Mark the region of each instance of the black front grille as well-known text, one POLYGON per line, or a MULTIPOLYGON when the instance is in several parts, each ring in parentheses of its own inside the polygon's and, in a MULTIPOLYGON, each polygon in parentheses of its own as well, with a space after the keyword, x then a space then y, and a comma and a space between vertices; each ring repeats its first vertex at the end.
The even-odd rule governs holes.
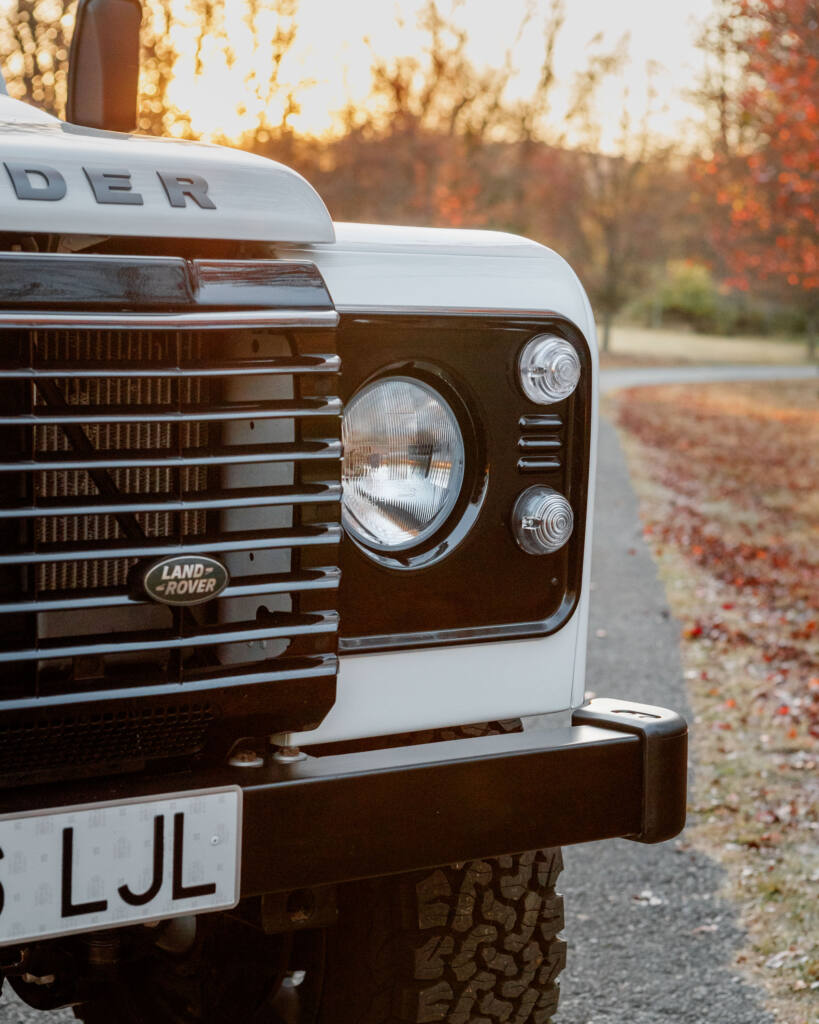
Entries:
POLYGON ((293 692, 293 683, 335 676, 340 478, 338 366, 332 330, 282 332, 256 327, 230 330, 9 329, 0 331, 0 715, 0 775, 22 771, 44 746, 100 771, 118 764, 203 751, 215 724, 236 712, 235 730, 257 724, 260 733, 315 725, 321 714, 293 692), (182 553, 207 554, 225 563, 232 579, 218 599, 196 607, 174 608, 149 601, 139 582, 145 568, 159 558, 182 553), (80 716, 55 715, 56 708, 84 706, 80 716), (106 702, 105 720, 87 712, 101 701, 106 702))

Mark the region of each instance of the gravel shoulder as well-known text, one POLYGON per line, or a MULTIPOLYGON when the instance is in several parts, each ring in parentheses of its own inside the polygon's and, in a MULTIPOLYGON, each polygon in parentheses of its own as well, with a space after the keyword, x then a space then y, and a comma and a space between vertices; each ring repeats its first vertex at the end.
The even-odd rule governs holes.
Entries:
MULTIPOLYGON (((558 1019, 563 1024, 661 1024, 666 1021, 684 1024, 769 1024, 775 1019, 763 1007, 764 994, 732 965, 743 938, 734 909, 720 895, 724 872, 713 860, 690 848, 684 836, 654 848, 620 840, 573 847, 564 851, 566 867, 562 885, 566 900, 566 937, 570 945, 558 1019)), ((605 420, 601 425, 592 574, 593 584, 587 687, 599 695, 617 696, 670 706, 690 717, 678 652, 679 625, 671 618, 663 588, 641 533, 637 503, 614 428, 605 420)))

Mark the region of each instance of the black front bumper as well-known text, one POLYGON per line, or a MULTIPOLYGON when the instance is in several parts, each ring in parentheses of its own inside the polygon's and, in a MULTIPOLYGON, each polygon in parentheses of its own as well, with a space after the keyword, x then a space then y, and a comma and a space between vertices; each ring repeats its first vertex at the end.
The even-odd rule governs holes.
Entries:
POLYGON ((604 838, 625 837, 652 844, 675 836, 685 823, 687 756, 687 726, 681 717, 662 708, 598 698, 574 713, 573 726, 316 758, 282 766, 271 761, 259 768, 232 767, 158 779, 126 779, 61 787, 58 795, 52 786, 5 795, 0 813, 31 810, 32 806, 53 807, 232 785, 243 789, 242 896, 289 890, 604 838))

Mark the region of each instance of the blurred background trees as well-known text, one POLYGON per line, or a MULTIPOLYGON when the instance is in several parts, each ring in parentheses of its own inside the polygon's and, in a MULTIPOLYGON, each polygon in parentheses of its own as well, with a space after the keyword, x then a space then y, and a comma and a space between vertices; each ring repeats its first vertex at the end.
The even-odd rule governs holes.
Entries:
POLYGON ((72 5, 60 0, 17 0, 4 11, 0 11, 0 59, 11 94, 53 112, 63 111, 66 94, 68 51, 73 23, 72 5))
MULTIPOLYGON (((476 65, 459 3, 425 0, 417 16, 422 43, 411 52, 383 54, 370 47, 370 93, 365 103, 339 103, 338 130, 318 137, 297 132, 293 123, 313 83, 287 63, 299 34, 299 0, 144 0, 143 55, 138 126, 142 132, 194 139, 202 129, 180 97, 207 86, 231 130, 225 141, 289 163, 316 185, 336 219, 502 229, 526 234, 560 251, 578 271, 603 322, 604 347, 614 317, 625 315, 653 324, 671 320, 699 330, 800 332, 815 340, 819 320, 819 0, 716 0, 713 15, 700 34, 705 71, 692 88, 703 115, 698 137, 684 146, 656 136, 649 110, 639 119, 623 94, 622 114, 613 134, 599 100, 622 88, 629 57, 627 38, 608 53, 597 44, 579 60, 568 110, 555 111, 553 100, 564 13, 561 0, 529 0, 512 44, 486 66, 476 65), (540 69, 527 95, 514 88, 522 37, 540 39, 540 69)), ((0 53, 10 93, 59 114, 64 109, 67 59, 75 6, 68 0, 0 0, 0 53)))
POLYGON ((719 8, 711 34, 703 40, 713 55, 732 61, 740 73, 726 78, 720 91, 705 98, 718 107, 720 129, 713 143, 710 158, 692 160, 693 178, 706 203, 716 212, 710 226, 710 238, 727 272, 727 284, 747 293, 753 291, 794 310, 801 319, 813 353, 819 328, 819 3, 815 0, 739 0, 719 8))

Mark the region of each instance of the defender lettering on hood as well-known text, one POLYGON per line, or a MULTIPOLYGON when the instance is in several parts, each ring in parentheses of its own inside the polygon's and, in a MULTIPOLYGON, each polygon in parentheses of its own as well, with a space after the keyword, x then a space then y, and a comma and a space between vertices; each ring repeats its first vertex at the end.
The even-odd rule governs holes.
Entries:
POLYGON ((203 143, 125 134, 64 123, 24 103, 0 94, 0 223, 4 232, 32 234, 156 238, 219 239, 299 244, 332 243, 336 237, 326 205, 307 181, 292 169, 258 155, 203 143))
MULTIPOLYGON (((68 189, 65 178, 61 172, 53 167, 31 161, 3 163, 17 199, 39 201, 61 201, 68 195, 68 189)), ((131 171, 121 168, 98 168, 83 166, 82 170, 97 203, 103 205, 144 205, 143 195, 132 188, 131 171)), ((160 181, 170 207, 185 208, 190 200, 202 209, 215 210, 216 205, 208 194, 209 186, 205 178, 200 175, 191 173, 176 173, 156 170, 156 174, 160 181)))

